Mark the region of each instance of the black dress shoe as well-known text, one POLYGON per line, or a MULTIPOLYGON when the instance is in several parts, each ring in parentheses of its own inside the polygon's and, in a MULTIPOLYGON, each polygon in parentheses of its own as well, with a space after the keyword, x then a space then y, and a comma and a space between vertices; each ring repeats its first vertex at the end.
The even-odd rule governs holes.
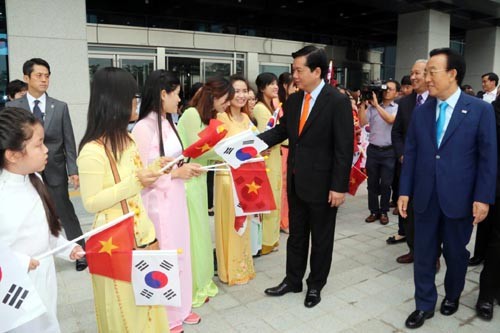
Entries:
POLYGON ((311 288, 309 289, 308 289, 304 303, 305 307, 310 308, 311 308, 317 305, 321 300, 320 294, 320 290, 312 288, 311 288))
POLYGON ((418 310, 415 310, 414 312, 410 314, 405 323, 405 327, 412 329, 421 327, 424 323, 426 319, 430 319, 434 316, 434 312, 430 312, 418 310))
POLYGON ((480 256, 473 256, 473 257, 469 259, 468 267, 469 266, 476 266, 481 264, 484 260, 484 258, 480 256))
POLYGON ((82 271, 86 269, 88 265, 86 258, 76 259, 76 271, 82 271))
POLYGON ((390 245, 394 244, 403 243, 401 242, 406 242, 406 237, 404 236, 399 236, 402 238, 396 239, 396 236, 391 236, 387 238, 386 243, 390 245))
POLYGON ((486 301, 482 300, 478 300, 478 301, 476 305, 476 310, 477 316, 488 321, 492 319, 493 315, 493 309, 494 305, 493 302, 486 301))
POLYGON ((302 287, 298 288, 294 288, 290 285, 284 281, 278 285, 278 286, 266 289, 265 294, 269 296, 280 296, 285 295, 285 294, 290 292, 297 293, 302 291, 302 287))
POLYGON ((446 315, 444 316, 449 316, 453 314, 458 310, 459 304, 459 299, 452 301, 446 298, 444 298, 441 304, 441 306, 440 310, 441 314, 446 315))

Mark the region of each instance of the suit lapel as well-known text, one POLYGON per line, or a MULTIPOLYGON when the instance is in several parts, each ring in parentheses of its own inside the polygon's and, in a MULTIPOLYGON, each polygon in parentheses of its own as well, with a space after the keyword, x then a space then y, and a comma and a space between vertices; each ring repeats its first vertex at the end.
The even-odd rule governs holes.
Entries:
POLYGON ((458 127, 463 120, 467 115, 469 110, 467 110, 466 106, 469 105, 464 102, 461 92, 461 95, 456 104, 454 109, 450 120, 443 138, 440 147, 442 147, 451 136, 458 127))
POLYGON ((304 91, 301 91, 296 94, 300 94, 300 96, 298 100, 296 108, 297 112, 294 112, 290 114, 293 118, 294 119, 290 119, 291 123, 293 129, 296 129, 292 132, 297 135, 297 138, 301 138, 300 137, 298 133, 299 125, 301 114, 302 106, 304 99, 304 91))
MULTIPOLYGON (((327 101, 325 97, 327 93, 326 88, 326 83, 325 85, 322 89, 315 102, 313 107, 310 112, 302 131, 301 136, 306 132, 311 125, 311 124, 317 117, 319 113, 320 113, 327 101)), ((300 117, 299 115, 299 119, 300 121, 300 117)))
MULTIPOLYGON (((434 147, 436 150, 438 149, 437 144, 437 136, 436 131, 437 133, 436 122, 436 110, 437 100, 433 97, 428 104, 428 106, 426 110, 421 110, 426 112, 426 115, 427 119, 425 123, 429 123, 433 125, 428 127, 432 130, 430 130, 431 141, 433 142, 434 147)), ((429 99, 431 98, 430 96, 429 99)))
POLYGON ((46 95, 46 102, 45 113, 44 126, 44 130, 47 131, 53 118, 55 106, 53 99, 46 95))
POLYGON ((21 104, 20 106, 23 110, 24 109, 28 111, 32 111, 31 110, 28 100, 27 96, 26 95, 19 100, 21 104))

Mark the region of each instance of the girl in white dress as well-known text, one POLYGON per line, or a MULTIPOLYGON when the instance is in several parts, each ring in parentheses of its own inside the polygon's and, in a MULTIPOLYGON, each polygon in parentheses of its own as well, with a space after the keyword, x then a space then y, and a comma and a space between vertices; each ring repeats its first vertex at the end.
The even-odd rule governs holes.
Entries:
MULTIPOLYGON (((37 173, 43 171, 47 162, 48 150, 44 144, 44 130, 39 121, 28 111, 17 108, 6 108, 0 112, 0 243, 9 247, 26 270, 44 304, 47 308, 47 312, 27 323, 16 328, 11 332, 60 332, 56 314, 57 304, 57 286, 54 262, 52 255, 37 261, 34 257, 68 242, 60 233, 61 227, 48 193, 40 177, 37 173)), ((63 258, 70 260, 81 259, 83 250, 79 245, 69 246, 57 254, 63 258)))

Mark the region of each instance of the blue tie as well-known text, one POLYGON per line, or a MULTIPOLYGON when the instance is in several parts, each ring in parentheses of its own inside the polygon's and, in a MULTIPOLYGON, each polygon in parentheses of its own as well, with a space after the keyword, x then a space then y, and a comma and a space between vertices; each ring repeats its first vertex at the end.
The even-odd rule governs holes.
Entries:
POLYGON ((439 110, 440 108, 438 119, 437 118, 436 133, 437 144, 439 148, 442 138, 444 134, 444 130, 446 114, 446 110, 448 105, 446 102, 443 102, 439 104, 439 110))
POLYGON ((40 100, 35 100, 34 103, 33 111, 33 115, 38 119, 39 119, 43 126, 44 122, 44 117, 42 112, 39 106, 40 100))

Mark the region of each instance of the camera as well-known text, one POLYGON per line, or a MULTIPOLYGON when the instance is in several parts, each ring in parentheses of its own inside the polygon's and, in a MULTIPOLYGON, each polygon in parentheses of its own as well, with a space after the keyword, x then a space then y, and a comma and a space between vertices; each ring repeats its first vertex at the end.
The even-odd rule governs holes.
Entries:
POLYGON ((387 89, 387 84, 383 83, 378 83, 380 84, 369 84, 362 87, 361 92, 361 97, 362 101, 366 101, 366 100, 370 101, 374 98, 373 97, 372 93, 375 93, 376 96, 378 101, 381 102, 383 99, 383 94, 387 89))

